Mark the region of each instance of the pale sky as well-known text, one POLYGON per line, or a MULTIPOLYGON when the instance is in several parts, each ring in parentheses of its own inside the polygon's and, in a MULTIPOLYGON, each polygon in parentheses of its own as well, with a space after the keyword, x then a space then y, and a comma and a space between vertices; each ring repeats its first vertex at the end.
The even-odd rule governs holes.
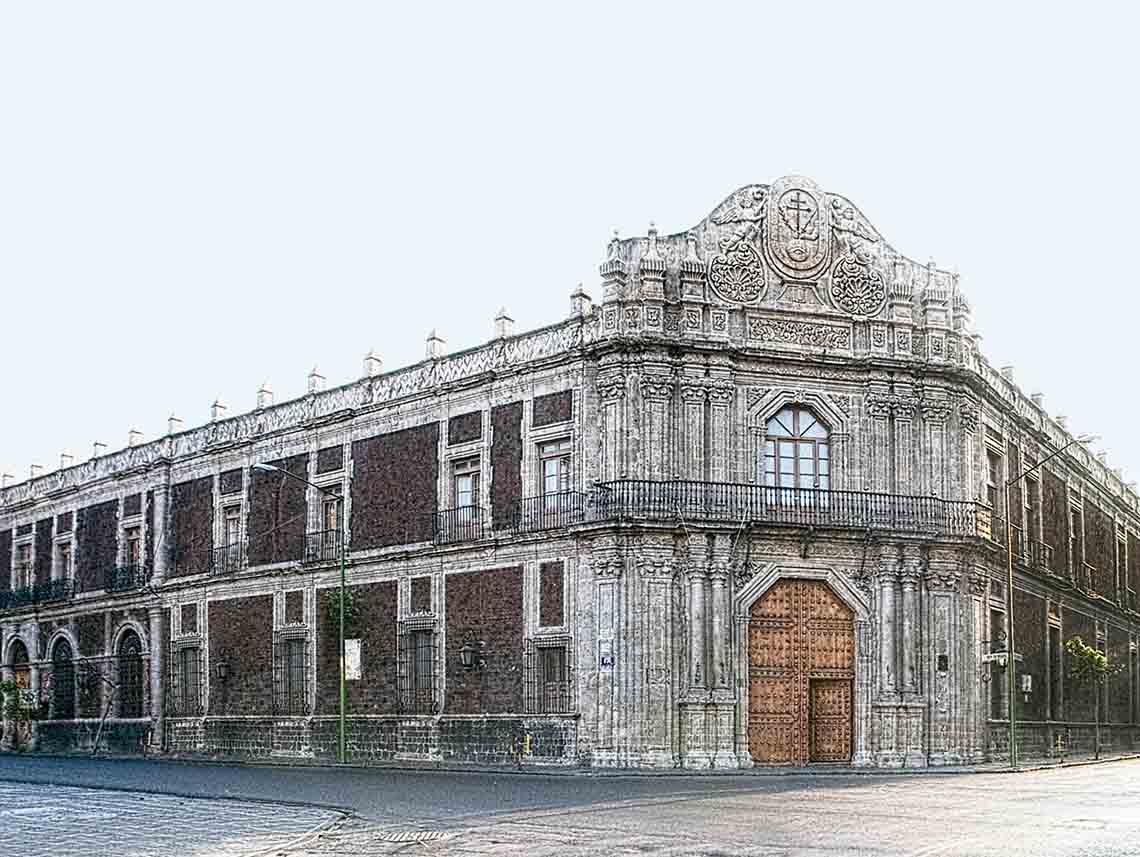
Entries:
POLYGON ((315 363, 333 386, 359 377, 363 355, 373 347, 391 369, 422 360, 426 334, 437 327, 452 351, 487 341, 497 309, 505 304, 522 331, 562 319, 577 282, 600 300, 598 269, 611 228, 642 235, 652 219, 664 233, 688 229, 736 187, 798 172, 851 199, 900 253, 959 271, 992 363, 1012 363, 1024 391, 1043 390, 1050 414, 1067 413, 1073 430, 1098 432, 1111 464, 1140 479, 1137 405, 1120 385, 1135 372, 1123 346, 1138 335, 1133 231, 1140 208, 1137 120, 1137 16, 1123 4, 944 4, 934 13, 914 4, 685 4, 309 3, 6 3, 0 6, 0 350, 6 385, 0 441, 0 469, 24 480, 32 462, 54 470, 64 449, 84 461, 96 439, 122 449, 132 427, 156 439, 173 411, 190 427, 204 423, 217 396, 236 414, 253 408, 258 387, 268 379, 279 401, 301 395, 315 363))

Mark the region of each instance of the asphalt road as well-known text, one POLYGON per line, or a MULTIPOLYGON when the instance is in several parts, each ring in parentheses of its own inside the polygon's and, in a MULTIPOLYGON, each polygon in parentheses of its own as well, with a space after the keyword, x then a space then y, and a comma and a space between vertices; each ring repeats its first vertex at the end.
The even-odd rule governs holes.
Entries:
MULTIPOLYGON (((373 831, 395 831, 413 828, 451 831, 447 841, 416 847, 441 855, 519 854, 528 857, 628 854, 777 857, 822 857, 826 855, 1017 857, 1140 857, 1140 760, 1013 774, 891 775, 569 776, 225 766, 156 762, 67 760, 0 757, 0 779, 151 789, 209 798, 234 797, 348 806, 370 821, 373 831)), ((375 841, 367 830, 357 828, 351 841, 332 835, 280 853, 294 855, 409 853, 405 846, 375 841)))

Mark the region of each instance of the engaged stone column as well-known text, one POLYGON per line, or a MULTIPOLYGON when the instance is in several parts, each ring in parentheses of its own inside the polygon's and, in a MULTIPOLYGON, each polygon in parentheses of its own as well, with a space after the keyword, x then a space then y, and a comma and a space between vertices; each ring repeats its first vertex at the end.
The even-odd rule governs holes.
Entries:
MULTIPOLYGON (((13 749, 14 739, 14 722, 7 717, 7 694, 3 694, 0 702, 3 706, 4 715, 3 720, 3 730, 0 736, 0 750, 9 751, 13 749)), ((0 680, 7 682, 13 682, 15 677, 14 670, 8 666, 4 666, 0 671, 0 680)), ((6 633, 3 639, 7 639, 6 633)))
POLYGON ((603 480, 615 480, 621 478, 624 470, 624 402, 627 382, 621 369, 598 379, 597 384, 602 421, 601 432, 603 443, 603 480))
POLYGON ((913 695, 917 693, 917 660, 919 648, 918 601, 918 587, 922 572, 922 561, 917 546, 906 546, 903 550, 903 558, 900 570, 900 577, 902 593, 902 690, 904 694, 913 695))
POLYGON ((703 560, 691 562, 686 570, 690 589, 690 687, 703 689, 707 686, 705 616, 705 585, 706 575, 703 560))
MULTIPOLYGON (((40 697, 41 681, 41 671, 38 663, 34 662, 30 666, 30 689, 33 694, 33 698, 38 702, 40 697)), ((32 751, 38 751, 40 742, 39 735, 38 720, 32 719, 30 726, 30 742, 29 749, 32 751)))
POLYGON ((713 690, 720 690, 728 687, 728 621, 729 603, 728 586, 729 568, 726 563, 716 563, 710 571, 712 606, 712 659, 710 685, 713 690))
POLYGON ((168 546, 166 542, 168 503, 168 486, 164 484, 154 489, 153 524, 154 529, 152 542, 154 554, 152 558, 152 582, 156 585, 163 581, 167 573, 167 564, 168 546))
POLYGON ((157 607, 150 607, 148 611, 150 663, 150 693, 152 728, 152 745, 161 751, 164 747, 164 711, 162 681, 164 658, 164 648, 162 630, 162 609, 157 607))
POLYGON ((646 429, 642 438, 645 451, 645 470, 647 478, 658 480, 672 478, 671 456, 672 442, 670 435, 672 423, 670 408, 673 389, 672 378, 664 374, 644 374, 639 382, 642 401, 646 416, 646 429))
POLYGON ((897 584, 898 560, 893 548, 888 548, 879 556, 880 665, 880 682, 881 692, 885 695, 894 695, 898 692, 897 671, 895 588, 897 584))
POLYGON ((709 467, 711 482, 730 482, 730 461, 731 405, 735 397, 735 387, 730 383, 723 383, 708 389, 708 396, 710 404, 710 425, 709 430, 711 445, 709 452, 709 467))

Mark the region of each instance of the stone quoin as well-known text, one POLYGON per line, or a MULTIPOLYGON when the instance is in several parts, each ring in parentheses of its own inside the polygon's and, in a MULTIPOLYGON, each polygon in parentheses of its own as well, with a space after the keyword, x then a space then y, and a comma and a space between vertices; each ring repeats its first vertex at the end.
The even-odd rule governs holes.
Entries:
POLYGON ((1140 733, 1140 501, 1132 487, 1078 443, 1011 486, 1015 665, 1007 665, 1005 482, 1074 440, 1066 425, 984 359, 957 275, 899 254, 853 203, 799 176, 739 188, 688 231, 611 240, 600 267, 599 303, 576 288, 566 320, 519 334, 505 308, 491 321, 487 343, 456 353, 432 330, 421 363, 388 372, 370 350, 360 379, 329 389, 315 368, 303 397, 277 403, 266 383, 249 411, 230 416, 219 400, 196 429, 171 416, 169 435, 149 442, 133 431, 127 445, 0 488, 0 664, 36 717, 3 723, 3 750, 100 749, 329 760, 336 757, 339 647, 336 595, 342 549, 347 563, 348 757, 353 762, 405 760, 672 768, 722 768, 811 763, 920 767, 1005 758, 1010 706, 1015 705, 1023 756, 1090 747, 1098 707, 1106 745, 1134 748, 1140 733), (1078 634, 1120 666, 1100 692, 1071 680, 1063 642, 1078 634), (1006 669, 1017 669, 1016 698, 1009 699, 1006 669), (260 463, 304 477, 310 487, 260 463))

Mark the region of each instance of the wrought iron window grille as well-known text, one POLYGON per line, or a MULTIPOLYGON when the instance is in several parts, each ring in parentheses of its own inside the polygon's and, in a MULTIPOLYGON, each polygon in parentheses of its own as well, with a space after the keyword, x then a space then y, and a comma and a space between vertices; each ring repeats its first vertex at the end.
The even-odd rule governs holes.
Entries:
POLYGON ((577 709, 574 691, 574 650, 572 638, 568 635, 551 635, 528 639, 524 651, 524 707, 527 714, 571 714, 577 709))
POLYGON ((273 643, 273 667, 274 713, 280 715, 302 716, 311 713, 312 708, 310 700, 309 683, 311 650, 308 632, 289 629, 275 632, 273 643))
POLYGON ((402 713, 423 714, 434 714, 439 710, 437 655, 437 637, 434 618, 425 616, 408 619, 399 623, 397 643, 397 677, 399 709, 402 713))

